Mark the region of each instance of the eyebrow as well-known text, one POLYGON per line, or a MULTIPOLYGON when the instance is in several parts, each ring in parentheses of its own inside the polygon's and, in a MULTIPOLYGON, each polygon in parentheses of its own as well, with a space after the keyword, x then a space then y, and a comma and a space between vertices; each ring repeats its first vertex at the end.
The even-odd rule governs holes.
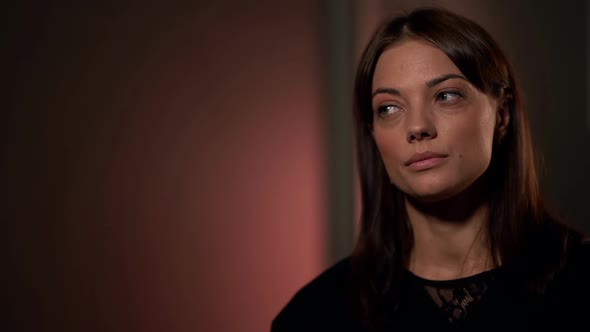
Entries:
MULTIPOLYGON (((441 76, 437 77, 426 82, 426 85, 430 88, 450 79, 456 78, 464 80, 468 82, 468 80, 463 76, 457 74, 449 73, 450 74, 445 74, 441 76)), ((372 97, 374 97, 378 94, 388 94, 401 96, 401 94, 398 89, 388 88, 378 88, 373 92, 372 97)))
POLYGON ((373 91, 372 97, 374 97, 378 94, 388 94, 401 96, 401 94, 398 90, 391 88, 377 88, 374 93, 373 91))
POLYGON ((468 81, 465 77, 457 74, 449 73, 433 79, 429 81, 425 82, 428 87, 432 87, 441 83, 447 80, 454 78, 462 79, 463 80, 468 81))

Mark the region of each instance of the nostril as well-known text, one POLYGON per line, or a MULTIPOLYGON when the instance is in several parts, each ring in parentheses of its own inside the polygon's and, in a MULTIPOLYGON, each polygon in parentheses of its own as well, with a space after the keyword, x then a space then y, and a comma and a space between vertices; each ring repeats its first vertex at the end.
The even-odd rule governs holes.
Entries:
POLYGON ((422 131, 420 132, 409 132, 407 138, 408 142, 416 141, 420 141, 426 139, 431 139, 436 137, 436 132, 422 131))

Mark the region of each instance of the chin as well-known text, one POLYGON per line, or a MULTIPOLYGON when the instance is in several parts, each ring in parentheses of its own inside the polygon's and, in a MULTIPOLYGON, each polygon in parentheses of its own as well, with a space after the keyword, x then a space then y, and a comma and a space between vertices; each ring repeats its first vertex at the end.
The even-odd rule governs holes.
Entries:
POLYGON ((414 186, 407 191, 403 190, 406 194, 414 200, 425 203, 436 203, 451 199, 461 195, 463 193, 469 188, 472 182, 448 183, 429 182, 423 186, 414 186))
POLYGON ((451 198, 456 195, 456 194, 448 192, 442 192, 438 191, 440 192, 420 192, 408 193, 406 194, 415 200, 426 203, 434 203, 446 200, 451 198))
POLYGON ((434 203, 444 201, 456 197, 469 188, 475 181, 478 177, 468 177, 466 176, 460 177, 455 174, 443 174, 436 172, 432 172, 418 176, 402 176, 391 182, 395 185, 410 198, 417 201, 427 203, 434 203))
POLYGON ((446 183, 429 182, 423 186, 415 186, 407 191, 403 190, 408 196, 415 200, 426 203, 434 203, 450 199, 458 195, 465 190, 467 186, 453 185, 446 183))

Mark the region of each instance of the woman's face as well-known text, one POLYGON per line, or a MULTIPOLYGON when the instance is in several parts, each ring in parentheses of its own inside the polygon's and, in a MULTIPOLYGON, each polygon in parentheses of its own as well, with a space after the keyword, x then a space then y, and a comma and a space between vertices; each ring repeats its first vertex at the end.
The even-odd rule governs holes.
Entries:
POLYGON ((408 195, 423 201, 437 201, 451 197, 463 191, 484 173, 490 164, 495 128, 499 121, 496 100, 472 86, 457 67, 441 50, 426 42, 418 40, 407 40, 384 51, 377 62, 372 85, 373 129, 373 135, 392 183, 408 195))

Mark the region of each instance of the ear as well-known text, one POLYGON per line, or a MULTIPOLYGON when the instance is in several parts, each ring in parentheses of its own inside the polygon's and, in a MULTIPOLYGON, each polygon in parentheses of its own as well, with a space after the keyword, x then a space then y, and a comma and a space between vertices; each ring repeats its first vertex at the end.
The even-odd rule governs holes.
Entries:
POLYGON ((500 99, 500 103, 499 103, 497 111, 496 126, 496 139, 501 141, 506 134, 507 133, 510 121, 510 102, 512 97, 509 95, 500 99))

